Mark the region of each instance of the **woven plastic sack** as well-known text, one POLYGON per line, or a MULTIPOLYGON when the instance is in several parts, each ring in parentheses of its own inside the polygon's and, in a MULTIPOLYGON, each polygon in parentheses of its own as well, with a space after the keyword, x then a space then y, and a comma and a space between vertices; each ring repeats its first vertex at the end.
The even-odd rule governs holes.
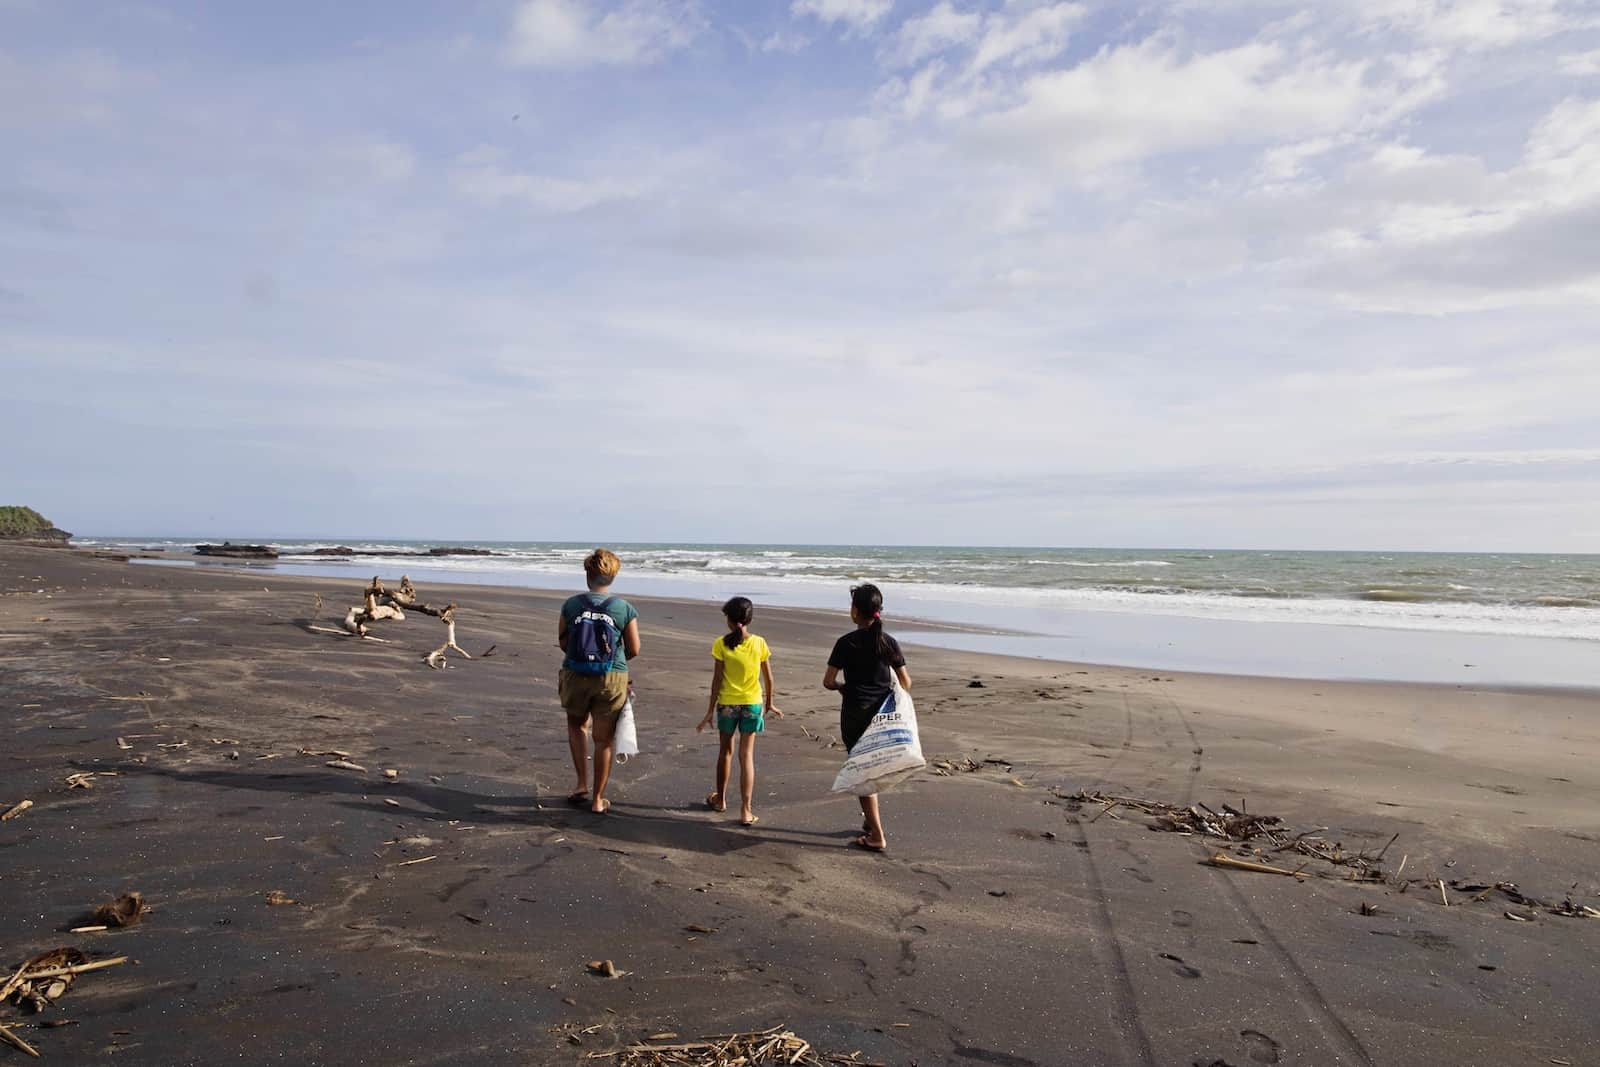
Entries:
POLYGON ((632 698, 630 694, 618 719, 614 734, 615 758, 618 763, 625 763, 631 757, 638 754, 639 750, 632 698))
POLYGON ((837 775, 831 790, 863 796, 878 792, 925 765, 913 703, 909 693, 896 682, 837 775))

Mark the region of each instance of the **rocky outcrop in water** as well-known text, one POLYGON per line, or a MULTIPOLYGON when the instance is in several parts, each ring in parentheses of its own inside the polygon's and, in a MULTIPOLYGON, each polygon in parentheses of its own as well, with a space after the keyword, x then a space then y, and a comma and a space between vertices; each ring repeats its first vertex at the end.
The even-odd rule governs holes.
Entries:
POLYGON ((278 559, 278 552, 276 548, 266 545, 237 545, 225 541, 222 545, 200 544, 195 546, 196 555, 212 557, 255 559, 278 559))
POLYGON ((67 531, 60 529, 33 509, 21 506, 2 506, 0 510, 0 541, 48 547, 66 547, 72 535, 67 531))

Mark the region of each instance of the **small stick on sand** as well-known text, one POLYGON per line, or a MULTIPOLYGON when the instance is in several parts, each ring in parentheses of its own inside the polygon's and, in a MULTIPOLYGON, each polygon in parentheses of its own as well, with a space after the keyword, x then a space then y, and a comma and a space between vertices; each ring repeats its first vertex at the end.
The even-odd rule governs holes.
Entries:
POLYGON ((400 862, 397 866, 405 866, 424 863, 436 859, 438 855, 431 855, 429 856, 400 862))
POLYGON ((28 972, 22 975, 24 981, 33 981, 38 979, 80 974, 100 970, 128 962, 129 956, 121 956, 82 964, 63 966, 28 972))
POLYGON ((1450 903, 1446 891, 1445 885, 1442 879, 1438 880, 1438 885, 1444 907, 1449 907, 1450 903))
POLYGON ((0 822, 9 821, 19 816, 30 808, 34 806, 34 801, 25 799, 12 807, 1 815, 0 813, 0 822))
POLYGON ((90 925, 71 928, 68 932, 76 933, 105 932, 110 928, 106 925, 90 925))
POLYGON ((1219 852, 1214 854, 1208 862, 1214 866, 1224 868, 1274 874, 1298 878, 1307 877, 1300 871, 1292 871, 1284 868, 1248 861, 1239 860, 1219 852))
POLYGON ((0 1037, 21 1051, 35 1058, 40 1057, 40 1053, 29 1044, 4 1025, 0 1023, 0 1037))

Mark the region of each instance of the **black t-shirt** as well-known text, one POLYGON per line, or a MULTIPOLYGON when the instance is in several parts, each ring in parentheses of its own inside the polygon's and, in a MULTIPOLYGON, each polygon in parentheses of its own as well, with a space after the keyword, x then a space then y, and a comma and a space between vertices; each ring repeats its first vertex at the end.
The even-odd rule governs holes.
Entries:
POLYGON ((888 660, 879 658, 875 636, 870 629, 857 629, 839 638, 828 659, 828 666, 840 669, 844 675, 844 682, 842 710, 847 714, 853 712, 868 715, 875 713, 892 690, 894 669, 905 666, 906 661, 894 637, 883 635, 889 654, 888 660))

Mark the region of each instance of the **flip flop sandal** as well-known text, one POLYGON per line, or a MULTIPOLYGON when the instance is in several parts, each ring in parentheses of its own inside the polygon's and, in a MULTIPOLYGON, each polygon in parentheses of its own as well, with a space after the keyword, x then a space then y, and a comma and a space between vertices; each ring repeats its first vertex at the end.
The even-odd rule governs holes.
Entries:
POLYGON ((871 845, 866 835, 862 835, 851 841, 851 846, 866 851, 879 853, 883 853, 887 851, 887 845, 871 845))
POLYGON ((599 802, 603 805, 598 811, 591 808, 591 814, 608 815, 611 809, 611 802, 608 800, 603 800, 599 802))
POLYGON ((741 820, 740 825, 747 828, 752 827, 758 822, 760 821, 760 816, 753 816, 748 820, 741 820))
POLYGON ((710 794, 705 799, 706 807, 710 810, 716 812, 726 812, 726 800, 717 803, 716 794, 710 794))
POLYGON ((567 795, 566 802, 570 805, 576 807, 582 807, 587 805, 589 801, 589 795, 587 791, 579 791, 567 795))

